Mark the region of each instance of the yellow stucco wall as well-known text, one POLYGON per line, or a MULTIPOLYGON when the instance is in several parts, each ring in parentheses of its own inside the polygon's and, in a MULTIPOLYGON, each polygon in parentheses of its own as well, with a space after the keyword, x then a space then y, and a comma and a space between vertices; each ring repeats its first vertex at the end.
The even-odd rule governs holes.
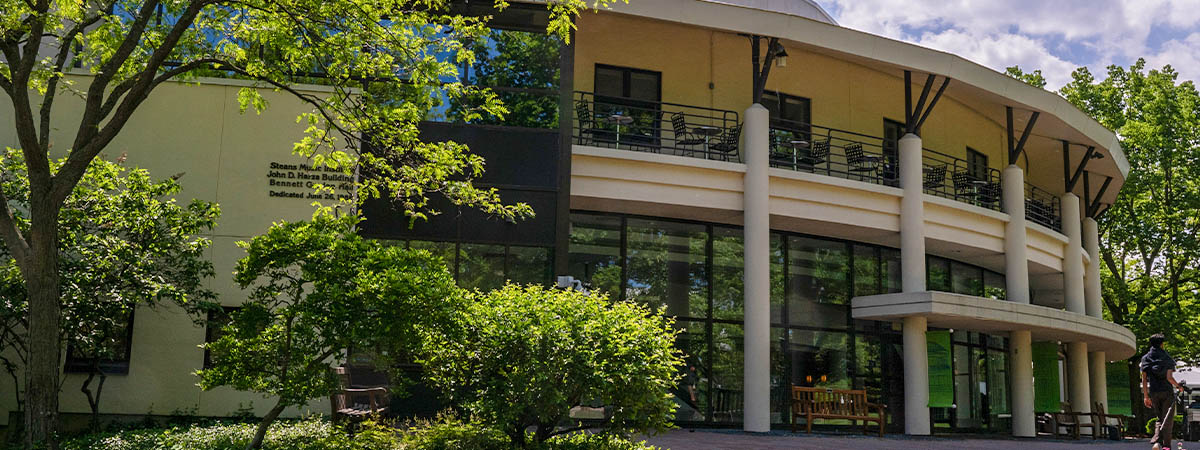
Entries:
MULTIPOLYGON (((218 227, 206 236, 213 241, 209 252, 217 275, 208 283, 225 305, 238 305, 246 296, 232 281, 233 264, 245 254, 235 243, 265 231, 273 221, 308 218, 312 214, 311 200, 269 197, 268 174, 270 162, 299 164, 305 160, 291 154, 292 144, 299 139, 304 128, 294 120, 299 113, 311 110, 285 94, 263 91, 271 106, 259 115, 252 110, 241 115, 236 98, 241 83, 229 80, 207 80, 201 85, 170 83, 160 86, 101 157, 111 160, 127 153, 127 165, 148 169, 154 178, 164 178, 181 172, 183 190, 177 198, 183 203, 193 198, 217 202, 222 211, 218 227)), ((101 412, 127 414, 169 414, 175 411, 192 411, 202 415, 225 416, 244 405, 252 405, 262 415, 275 401, 225 388, 201 392, 192 373, 202 367, 205 331, 178 309, 136 311, 129 374, 108 376, 101 401, 101 412)), ((81 111, 79 99, 61 94, 55 110, 52 144, 56 155, 61 156, 70 142, 81 111)), ((86 399, 79 389, 83 376, 68 374, 61 395, 62 411, 70 413, 89 412, 86 399)), ((0 425, 5 425, 16 400, 12 384, 6 376, 0 382, 0 425)), ((12 126, 0 126, 0 146, 19 147, 12 126)), ((12 111, 6 101, 0 108, 0 123, 12 124, 12 111)), ((327 401, 317 400, 308 406, 312 411, 328 413, 327 401)), ((77 83, 87 83, 86 77, 72 77, 77 83)), ((299 408, 289 411, 289 415, 301 414, 299 408)))
MULTIPOLYGON (((752 87, 750 41, 745 37, 732 33, 630 16, 600 13, 580 17, 575 52, 575 89, 582 91, 593 91, 595 64, 602 64, 662 72, 662 101, 742 112, 749 106, 752 87)), ((904 118, 903 79, 859 64, 789 46, 787 67, 772 67, 766 89, 810 99, 814 125, 882 137, 884 118, 902 122, 904 118)), ((1005 128, 948 96, 943 96, 923 126, 922 135, 926 148, 964 159, 968 146, 987 155, 991 167, 1001 169, 1004 162, 1005 128)), ((921 93, 922 76, 913 79, 914 103, 921 93)))

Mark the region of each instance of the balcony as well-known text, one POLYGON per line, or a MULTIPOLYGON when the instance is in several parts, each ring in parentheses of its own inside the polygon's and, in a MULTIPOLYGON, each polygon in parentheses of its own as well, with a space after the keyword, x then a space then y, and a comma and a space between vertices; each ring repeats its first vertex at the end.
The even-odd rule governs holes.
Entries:
MULTIPOLYGON (((574 98, 575 120, 572 136, 576 144, 598 147, 740 163, 741 122, 737 112, 675 103, 643 101, 600 96, 587 92, 576 92, 574 98)), ((770 121, 770 167, 895 187, 899 185, 898 143, 880 137, 807 123, 777 119, 770 121)), ((999 169, 971 164, 965 159, 929 149, 922 149, 922 185, 925 193, 996 211, 1002 211, 1001 173, 999 169)), ((1059 197, 1026 182, 1026 219, 1060 232, 1062 221, 1059 197)))

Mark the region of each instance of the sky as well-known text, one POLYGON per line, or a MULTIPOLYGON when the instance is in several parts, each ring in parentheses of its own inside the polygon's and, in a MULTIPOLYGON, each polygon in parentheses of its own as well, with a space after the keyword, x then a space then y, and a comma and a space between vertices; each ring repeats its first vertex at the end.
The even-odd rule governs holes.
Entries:
POLYGON ((1085 65, 1098 78, 1103 78, 1108 65, 1129 66, 1140 57, 1146 59, 1149 68, 1159 68, 1169 63, 1180 74, 1180 80, 1200 80, 1200 0, 829 0, 816 0, 842 26, 953 53, 999 71, 1016 64, 1027 72, 1040 68, 1047 81, 1047 88, 1054 90, 1069 82, 1071 71, 1085 65))

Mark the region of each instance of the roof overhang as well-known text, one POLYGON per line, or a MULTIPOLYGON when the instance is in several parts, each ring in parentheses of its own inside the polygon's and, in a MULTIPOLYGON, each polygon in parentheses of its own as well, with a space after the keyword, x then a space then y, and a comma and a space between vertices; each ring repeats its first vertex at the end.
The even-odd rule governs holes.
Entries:
POLYGON ((854 319, 892 321, 912 316, 926 317, 929 326, 989 333, 1001 333, 1022 330, 1030 330, 1034 341, 1087 342, 1089 351, 1105 351, 1108 360, 1113 361, 1127 358, 1136 352, 1136 337, 1131 331, 1119 325, 1099 318, 1048 307, 937 291, 931 292, 899 293, 852 298, 852 315, 854 319))
MULTIPOLYGON (((968 105, 993 104, 998 107, 978 112, 1004 127, 1005 105, 1017 109, 1016 126, 1018 134, 1028 113, 1035 111, 1042 113, 1026 150, 1050 161, 1062 161, 1060 140, 1066 140, 1083 147, 1093 146, 1106 157, 1089 164, 1088 170, 1097 175, 1114 177, 1114 183, 1101 201, 1111 204, 1127 176, 1130 166, 1116 135, 1057 94, 1030 85, 956 55, 802 17, 704 0, 656 0, 614 4, 610 9, 617 13, 687 24, 731 32, 764 35, 780 38, 786 43, 901 76, 905 70, 948 77, 954 80, 945 94, 968 105)), ((1072 154, 1076 159, 1083 155, 1082 147, 1075 147, 1072 154)))

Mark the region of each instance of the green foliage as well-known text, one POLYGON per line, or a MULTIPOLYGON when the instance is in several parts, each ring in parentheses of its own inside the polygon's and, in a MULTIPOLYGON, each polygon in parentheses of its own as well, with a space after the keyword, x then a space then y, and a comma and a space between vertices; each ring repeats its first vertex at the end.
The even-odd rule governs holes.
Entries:
POLYGON ((1022 81, 1035 87, 1044 89, 1046 85, 1046 81, 1040 69, 1027 73, 1020 69, 1019 66, 1006 67, 1005 74, 1011 77, 1022 81))
MULTIPOLYGON (((212 230, 220 213, 217 204, 196 200, 182 205, 173 199, 180 191, 179 175, 157 182, 143 169, 128 169, 116 162, 95 159, 65 202, 58 223, 59 273, 63 330, 62 340, 71 345, 76 354, 89 356, 94 360, 111 358, 123 351, 128 317, 135 308, 174 305, 195 316, 212 306, 213 293, 204 286, 205 279, 213 275, 213 269, 205 254, 211 241, 198 235, 212 230)), ((0 354, 9 349, 23 362, 27 359, 26 332, 27 298, 17 261, 5 251, 0 259, 0 354)), ((17 205, 14 216, 20 230, 29 230, 29 221, 24 213, 29 210, 28 173, 21 153, 9 148, 0 160, 0 187, 5 197, 17 205)), ((57 160, 52 167, 60 167, 66 160, 57 160)))
MULTIPOLYGON (((436 420, 419 422, 407 430, 402 439, 403 448, 407 450, 508 450, 516 448, 507 435, 497 430, 472 422, 466 422, 450 417, 441 417, 436 420)), ((530 447, 542 450, 655 450, 655 447, 648 446, 643 442, 635 442, 613 433, 593 434, 579 432, 558 435, 542 443, 535 443, 530 447)))
POLYGON ((240 245, 248 255, 237 263, 234 280, 250 292, 248 300, 233 314, 220 339, 208 344, 214 366, 198 372, 202 389, 224 386, 278 397, 278 402, 261 424, 269 424, 285 407, 305 404, 308 400, 328 395, 336 386, 336 379, 329 366, 343 362, 346 348, 385 349, 401 352, 413 347, 419 324, 446 322, 460 295, 442 261, 425 251, 405 249, 358 237, 353 227, 360 220, 355 216, 336 216, 330 209, 320 209, 310 221, 277 223, 266 233, 240 245))
POLYGON ((1200 206, 1200 148, 1200 94, 1191 81, 1178 82, 1178 72, 1169 66, 1147 71, 1143 59, 1128 68, 1109 66, 1106 78, 1099 81, 1085 68, 1077 69, 1060 93, 1071 102, 1117 134, 1130 164, 1130 170, 1116 202, 1100 221, 1103 295, 1108 318, 1134 331, 1140 341, 1159 331, 1166 334, 1173 356, 1182 362, 1193 363, 1200 361, 1200 271, 1195 263, 1200 257, 1200 220, 1195 213, 1200 206))
MULTIPOLYGON (((67 440, 60 445, 63 450, 159 450, 163 449, 210 450, 241 450, 252 440, 255 430, 252 424, 215 424, 161 429, 149 429, 93 434, 67 440)), ((298 421, 282 421, 271 427, 266 436, 264 448, 276 450, 397 450, 403 448, 398 443, 393 431, 371 424, 354 434, 321 420, 302 420, 298 421)))
POLYGON ((535 427, 534 442, 543 442, 552 436, 573 430, 555 428, 567 420, 570 408, 581 405, 603 405, 610 412, 599 428, 611 431, 655 431, 668 428, 675 406, 669 391, 674 387, 682 357, 674 347, 673 320, 632 302, 610 302, 606 298, 540 287, 509 285, 499 290, 479 295, 464 307, 453 326, 430 333, 421 352, 428 378, 462 408, 472 413, 485 425, 501 430, 515 443, 526 444, 526 428, 535 427))

